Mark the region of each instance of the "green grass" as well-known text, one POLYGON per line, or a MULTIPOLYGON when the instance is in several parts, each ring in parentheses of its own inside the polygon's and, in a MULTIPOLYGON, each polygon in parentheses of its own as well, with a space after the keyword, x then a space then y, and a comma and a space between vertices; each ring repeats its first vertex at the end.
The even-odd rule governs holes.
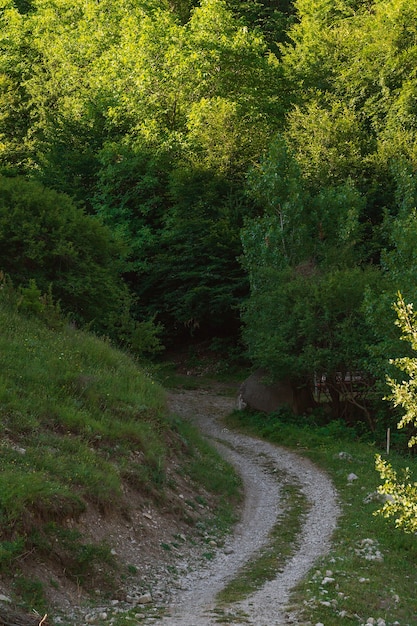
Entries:
POLYGON ((134 449, 143 451, 146 464, 154 465, 164 454, 164 395, 162 390, 127 356, 92 335, 64 327, 58 332, 50 330, 35 319, 26 319, 0 306, 0 323, 3 331, 0 340, 0 365, 1 377, 0 400, 1 427, 3 450, 0 462, 0 468, 3 473, 11 472, 16 478, 8 483, 15 508, 28 506, 26 495, 25 481, 35 481, 37 474, 40 482, 53 480, 61 484, 63 501, 75 483, 82 494, 103 504, 110 498, 118 498, 120 487, 120 480, 112 456, 122 457, 134 449), (13 484, 16 488, 15 498, 13 484))
POLYGON ((127 354, 115 349, 105 340, 73 328, 63 320, 54 319, 53 327, 38 318, 21 315, 0 290, 0 510, 0 574, 14 586, 16 599, 24 602, 31 598, 27 608, 44 611, 41 584, 27 585, 24 565, 29 561, 62 564, 64 575, 86 590, 105 589, 118 574, 108 545, 87 541, 74 529, 81 514, 92 506, 99 513, 125 509, 124 485, 137 490, 147 502, 163 506, 168 486, 166 466, 174 457, 188 480, 195 484, 196 492, 212 493, 218 504, 215 514, 205 508, 204 526, 215 526, 220 534, 234 521, 234 503, 239 493, 239 482, 227 466, 190 425, 168 415, 164 390, 153 378, 147 366, 141 366, 127 354), (223 476, 213 482, 208 471, 215 464, 223 476))
MULTIPOLYGON (((282 507, 284 511, 270 533, 268 544, 251 560, 246 564, 218 595, 217 599, 221 605, 226 605, 243 599, 260 588, 268 581, 275 579, 277 572, 281 571, 288 560, 294 553, 297 546, 297 540, 302 527, 302 521, 308 510, 308 502, 298 486, 294 484, 284 484, 281 490, 282 507)), ((280 481, 285 480, 281 474, 280 481)))
MULTIPOLYGON (((0 433, 1 437, 0 474, 0 573, 22 581, 26 578, 19 573, 23 555, 65 562, 66 576, 87 587, 106 582, 100 573, 103 562, 112 568, 105 545, 87 543, 78 535, 64 532, 67 519, 76 520, 90 505, 102 512, 118 506, 123 499, 122 484, 128 475, 141 474, 135 486, 162 491, 164 480, 164 468, 168 452, 170 427, 166 415, 164 392, 128 355, 114 349, 108 343, 88 333, 73 329, 63 321, 53 329, 37 318, 21 316, 9 302, 0 300, 0 433)), ((26 585, 14 583, 17 598, 29 597, 26 585)), ((37 586, 33 598, 41 595, 37 586)))
MULTIPOLYGON (((374 467, 375 454, 378 450, 374 441, 358 441, 354 433, 343 424, 337 422, 321 426, 314 424, 311 418, 293 419, 285 412, 271 416, 257 415, 244 412, 235 412, 227 421, 228 426, 263 437, 274 443, 292 448, 307 456, 329 473, 340 495, 342 512, 330 554, 321 560, 310 574, 297 588, 291 600, 304 623, 322 623, 326 626, 335 626, 365 623, 369 617, 384 619, 388 626, 397 622, 403 626, 416 624, 417 544, 415 536, 405 534, 374 512, 382 505, 368 496, 375 491, 380 481, 374 467), (346 479, 351 472, 359 478, 351 482, 346 479), (374 559, 381 553, 383 560, 374 559)), ((395 467, 407 465, 417 473, 415 457, 405 458, 393 453, 389 457, 395 467)), ((284 539, 284 544, 288 544, 288 539, 284 539)))
MULTIPOLYGON (((202 439, 199 433, 193 425, 185 421, 178 420, 175 425, 182 444, 188 452, 188 458, 184 464, 184 470, 191 479, 196 487, 202 488, 208 493, 217 495, 217 502, 213 517, 211 514, 198 522, 202 533, 210 533, 219 538, 223 537, 237 520, 237 506, 242 500, 242 485, 241 480, 234 470, 206 440, 202 439)), ((195 499, 197 505, 204 505, 205 501, 198 495, 195 499)))

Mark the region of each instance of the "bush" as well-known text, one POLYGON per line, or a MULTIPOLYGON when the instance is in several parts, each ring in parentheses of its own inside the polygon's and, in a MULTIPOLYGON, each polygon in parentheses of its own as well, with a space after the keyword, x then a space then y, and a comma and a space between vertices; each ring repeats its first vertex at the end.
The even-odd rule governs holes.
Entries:
POLYGON ((88 215, 67 196, 48 189, 36 182, 19 177, 13 178, 0 177, 0 268, 9 275, 14 284, 26 288, 21 306, 40 309, 41 304, 33 290, 39 289, 43 293, 50 291, 55 301, 59 301, 64 311, 70 313, 75 322, 81 324, 89 323, 96 330, 112 335, 112 326, 120 311, 121 305, 130 297, 127 288, 121 279, 124 252, 121 244, 99 220, 88 215))

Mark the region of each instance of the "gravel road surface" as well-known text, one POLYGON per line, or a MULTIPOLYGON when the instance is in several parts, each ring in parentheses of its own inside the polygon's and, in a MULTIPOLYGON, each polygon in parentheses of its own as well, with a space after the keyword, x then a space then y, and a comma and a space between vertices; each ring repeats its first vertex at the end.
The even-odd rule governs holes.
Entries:
POLYGON ((244 510, 234 533, 206 567, 183 578, 162 621, 163 626, 213 626, 219 623, 216 608, 216 595, 228 581, 235 577, 240 568, 264 546, 268 544, 268 535, 284 508, 280 496, 283 481, 295 484, 302 490, 310 505, 297 546, 297 551, 273 581, 268 582, 259 590, 244 600, 230 606, 228 610, 228 622, 235 625, 274 626, 296 623, 296 616, 291 614, 287 608, 292 588, 307 574, 317 559, 328 551, 333 530, 336 526, 339 512, 337 494, 328 476, 307 459, 283 448, 226 429, 218 422, 218 418, 231 412, 235 405, 234 399, 205 391, 186 391, 169 394, 170 409, 179 415, 196 423, 206 437, 213 441, 221 453, 236 469, 242 477, 245 493, 244 510))

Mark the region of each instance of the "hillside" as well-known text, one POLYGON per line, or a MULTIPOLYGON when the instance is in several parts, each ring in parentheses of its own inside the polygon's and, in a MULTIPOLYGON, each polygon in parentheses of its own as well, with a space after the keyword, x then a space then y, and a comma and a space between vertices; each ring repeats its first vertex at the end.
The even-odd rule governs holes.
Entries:
MULTIPOLYGON (((332 454, 363 458, 347 445, 330 452, 334 440, 365 442, 369 492, 387 496, 382 511, 395 525, 372 526, 360 492, 350 508, 364 513, 356 535, 357 519, 344 524, 352 555, 363 540, 374 539, 392 560, 374 586, 374 614, 380 616, 388 596, 393 604, 391 625, 415 623, 415 589, 406 578, 417 562, 415 547, 396 530, 417 531, 417 483, 414 479, 417 420, 417 73, 417 0, 44 0, 2 0, 0 15, 0 325, 0 626, 28 626, 28 614, 36 610, 35 626, 62 614, 62 624, 85 626, 72 609, 90 601, 103 608, 145 594, 176 567, 175 562, 194 547, 216 543, 231 523, 240 499, 238 478, 192 427, 184 404, 173 409, 167 392, 187 376, 186 389, 201 388, 202 379, 238 367, 265 371, 267 383, 286 382, 301 415, 253 416, 255 436, 273 437, 272 443, 310 449, 315 440, 339 492, 346 487, 332 454), (178 353, 187 354, 168 382, 169 365, 151 366, 162 353, 172 366, 178 353), (193 380, 200 347, 215 359, 193 380), (403 610, 384 582, 387 578, 405 597, 403 610), (6 616, 6 611, 22 610, 22 619, 6 616)), ((343 607, 346 619, 367 612, 370 595, 363 587, 345 591, 356 602, 343 607)), ((322 605, 310 606, 308 621, 331 626, 322 605)), ((245 418, 229 415, 229 423, 247 429, 245 418)))
POLYGON ((238 481, 190 425, 168 414, 164 390, 145 368, 103 340, 74 328, 51 314, 45 319, 22 315, 5 295, 8 286, 3 285, 0 307, 0 372, 1 457, 0 488, 1 534, 0 539, 0 593, 11 601, 6 606, 44 614, 57 609, 68 610, 74 602, 80 603, 92 597, 96 603, 103 596, 126 601, 126 589, 135 587, 140 595, 149 589, 153 565, 162 560, 168 565, 176 550, 174 534, 180 543, 206 541, 212 526, 230 522, 232 504, 238 497, 238 481), (210 485, 210 470, 214 462, 221 469, 214 485, 210 485))

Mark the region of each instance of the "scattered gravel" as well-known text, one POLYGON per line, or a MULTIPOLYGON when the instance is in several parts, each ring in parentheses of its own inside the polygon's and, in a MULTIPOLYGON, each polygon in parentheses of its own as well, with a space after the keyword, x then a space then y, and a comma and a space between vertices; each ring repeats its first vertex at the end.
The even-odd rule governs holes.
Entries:
MULTIPOLYGON (((235 409, 235 399, 214 392, 188 391, 170 393, 168 398, 171 411, 195 423, 226 459, 235 466, 242 478, 245 492, 244 504, 239 523, 221 548, 212 540, 209 544, 214 557, 210 562, 201 558, 206 544, 192 544, 179 529, 177 555, 173 548, 161 558, 154 544, 171 541, 173 529, 169 520, 164 527, 164 518, 158 518, 156 510, 143 511, 139 508, 133 521, 122 527, 120 522, 89 517, 84 524, 99 537, 104 534, 124 562, 136 565, 141 572, 141 581, 130 585, 124 595, 88 608, 74 597, 70 604, 61 602, 61 616, 55 615, 55 623, 83 626, 90 624, 111 625, 128 611, 137 611, 136 618, 143 626, 215 626, 221 621, 215 597, 231 579, 235 578, 240 568, 263 547, 268 544, 269 533, 284 510, 285 500, 280 497, 283 484, 294 484, 302 491, 309 504, 302 531, 296 542, 296 552, 276 578, 242 601, 232 604, 225 609, 224 621, 235 626, 282 626, 286 624, 298 624, 297 615, 288 609, 291 591, 314 565, 315 561, 329 550, 332 533, 336 526, 339 513, 337 494, 328 476, 308 460, 293 452, 257 439, 231 431, 221 425, 218 419, 235 409), (145 524, 149 535, 146 546, 140 539, 141 529, 145 524)), ((378 547, 366 540, 356 547, 365 558, 379 558, 378 547)), ((330 584, 331 573, 327 572, 326 584, 330 584)))
POLYGON ((206 436, 211 439, 225 458, 233 464, 242 477, 245 491, 245 504, 241 519, 233 535, 207 566, 183 577, 169 604, 167 616, 162 619, 163 626, 213 626, 219 622, 216 612, 216 595, 237 572, 242 565, 267 543, 269 533, 282 511, 280 495, 281 485, 277 477, 283 476, 300 487, 310 504, 296 552, 276 579, 267 583, 258 591, 229 608, 228 623, 257 626, 275 626, 297 622, 297 617, 287 612, 287 607, 291 590, 307 573, 313 566, 316 560, 328 551, 332 533, 336 526, 339 510, 336 492, 328 476, 308 460, 292 452, 260 440, 230 431, 219 424, 216 418, 230 412, 234 407, 234 399, 199 391, 188 391, 169 395, 171 410, 195 422, 206 436), (278 471, 275 477, 271 468, 278 471))

